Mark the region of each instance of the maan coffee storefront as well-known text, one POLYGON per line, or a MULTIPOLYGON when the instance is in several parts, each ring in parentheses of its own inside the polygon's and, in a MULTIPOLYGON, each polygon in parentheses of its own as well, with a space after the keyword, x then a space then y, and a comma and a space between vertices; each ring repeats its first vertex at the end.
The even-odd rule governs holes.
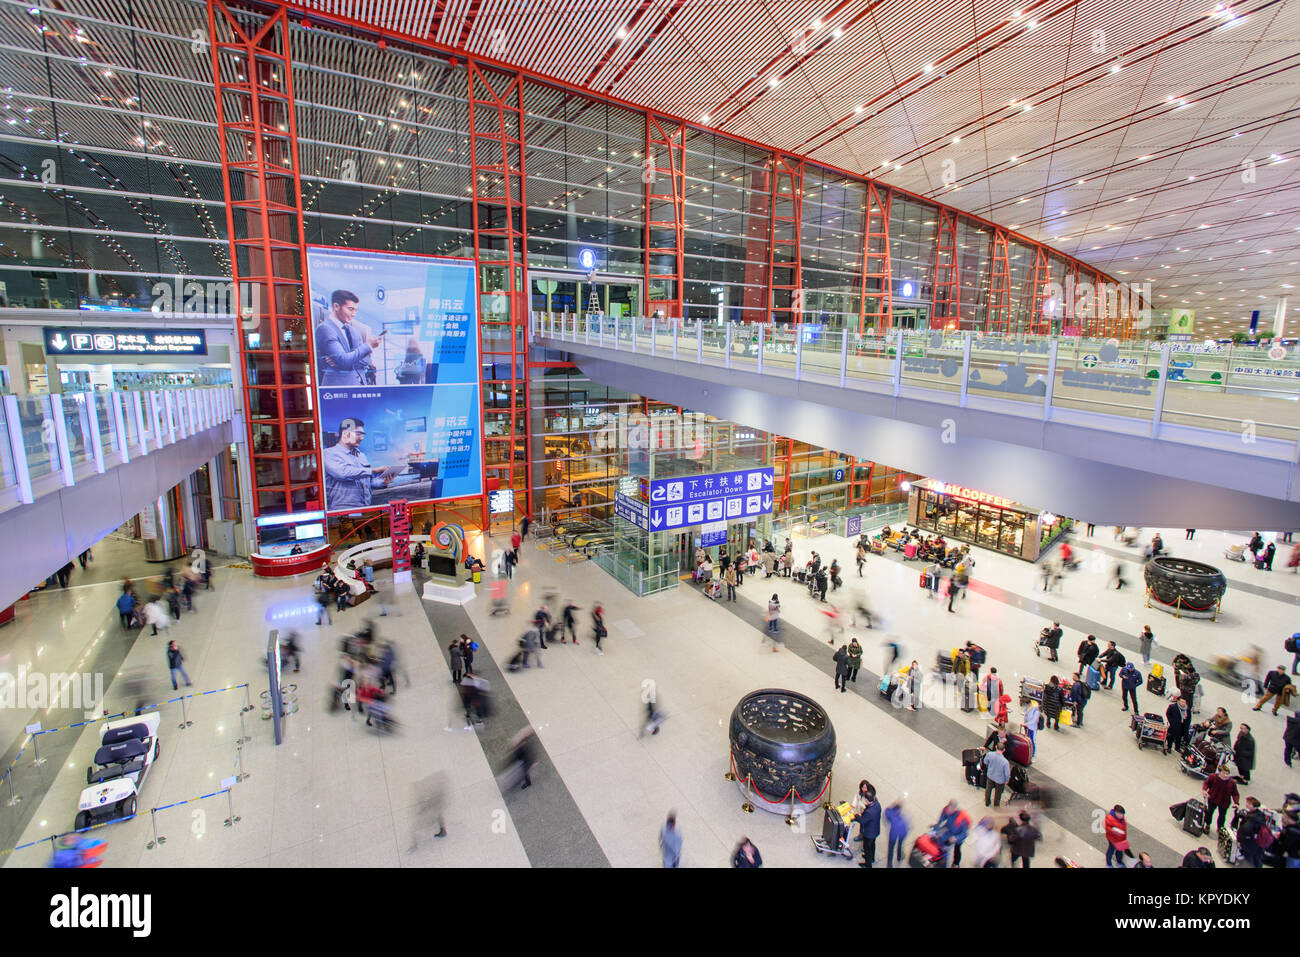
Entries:
POLYGON ((908 501, 908 522, 923 530, 938 533, 946 539, 966 542, 1032 562, 1073 525, 1074 521, 982 491, 926 479, 912 483, 908 501))

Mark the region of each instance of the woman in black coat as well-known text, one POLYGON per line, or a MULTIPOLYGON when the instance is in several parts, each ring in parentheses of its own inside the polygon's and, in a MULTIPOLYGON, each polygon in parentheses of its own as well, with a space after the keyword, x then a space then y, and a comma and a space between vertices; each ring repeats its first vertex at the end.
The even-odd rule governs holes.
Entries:
POLYGON ((1250 784, 1250 775, 1255 763, 1255 743, 1248 725, 1242 724, 1233 747, 1234 759, 1237 769, 1238 780, 1244 784, 1250 784))
POLYGON ((1059 730, 1059 717, 1064 698, 1057 676, 1053 675, 1049 683, 1043 688, 1042 707, 1042 712, 1046 720, 1047 727, 1059 730))

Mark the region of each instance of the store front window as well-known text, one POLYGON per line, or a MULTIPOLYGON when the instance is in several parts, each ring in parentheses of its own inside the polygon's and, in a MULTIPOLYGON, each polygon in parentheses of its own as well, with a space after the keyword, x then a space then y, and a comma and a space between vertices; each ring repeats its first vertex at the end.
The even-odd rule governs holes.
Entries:
POLYGON ((1041 540, 1036 533, 1040 524, 1038 510, 983 492, 924 480, 913 484, 909 506, 909 520, 921 529, 1030 561, 1035 560, 1044 546, 1061 533, 1060 524, 1070 519, 1055 519, 1057 526, 1044 527, 1041 540))

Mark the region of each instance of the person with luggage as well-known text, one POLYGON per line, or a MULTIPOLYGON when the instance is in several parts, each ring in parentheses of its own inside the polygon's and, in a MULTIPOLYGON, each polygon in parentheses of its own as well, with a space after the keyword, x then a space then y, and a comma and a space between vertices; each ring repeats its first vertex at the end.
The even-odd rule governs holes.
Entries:
POLYGON ((1092 667, 1099 654, 1099 649, 1094 636, 1088 635, 1080 644, 1077 650, 1077 656, 1079 664, 1079 673, 1086 678, 1088 674, 1088 669, 1092 667))
POLYGON ((1064 705, 1064 694, 1057 676, 1053 675, 1043 689, 1042 710, 1046 727, 1059 731, 1059 722, 1060 712, 1064 705))
POLYGON ((863 844, 863 859, 859 866, 870 869, 875 864, 875 845, 881 829, 881 806, 873 786, 865 779, 860 782, 858 794, 853 803, 853 819, 859 823, 859 839, 863 844))
POLYGON ((551 631, 552 621, 549 609, 543 601, 534 616, 533 623, 534 627, 538 634, 540 647, 543 651, 547 649, 546 638, 551 631))
POLYGON ((1108 641, 1107 648, 1098 657, 1097 661, 1102 673, 1101 680, 1102 687, 1106 690, 1112 690, 1120 669, 1126 662, 1125 656, 1119 650, 1114 641, 1108 641))
POLYGON ((116 605, 120 618, 123 631, 127 631, 133 626, 135 619, 135 611, 137 603, 134 593, 129 590, 124 590, 117 600, 116 605))
POLYGON ((867 548, 863 541, 859 540, 856 547, 855 555, 855 559, 859 576, 861 579, 863 576, 863 569, 865 564, 867 553, 867 548))
POLYGON ((847 691, 848 674, 850 669, 848 662, 848 645, 841 645, 832 658, 835 665, 835 688, 843 693, 847 691))
POLYGON ((1077 727, 1082 727, 1085 708, 1092 692, 1077 672, 1073 677, 1073 683, 1070 690, 1070 696, 1072 704, 1072 714, 1073 724, 1077 727))
POLYGON ((996 743, 982 759, 985 775, 985 806, 999 807, 1006 786, 1009 781, 1011 772, 1010 764, 996 743))
POLYGON ((535 658, 538 668, 542 668, 538 643, 538 633, 536 628, 528 628, 520 639, 519 646, 521 650, 521 655, 517 655, 515 660, 510 661, 511 670, 515 670, 516 659, 524 669, 530 668, 530 658, 535 658))
POLYGON ((1063 632, 1059 622, 1053 622, 1051 628, 1047 630, 1042 639, 1041 644, 1049 650, 1050 661, 1054 662, 1058 661, 1058 651, 1063 632))
POLYGON ((848 681, 855 683, 861 664, 863 653, 863 648, 856 638, 852 638, 848 646, 848 664, 849 668, 848 677, 848 681))
POLYGON ((1122 691, 1123 711, 1127 712, 1129 703, 1131 699, 1134 716, 1140 714, 1136 693, 1142 682, 1142 675, 1132 662, 1126 662, 1119 672, 1122 691))
POLYGON ((987 654, 986 650, 970 641, 965 642, 965 650, 967 658, 970 664, 971 672, 977 683, 979 680, 979 673, 980 669, 985 663, 987 659, 987 654))
POLYGON ((888 826, 887 849, 887 867, 891 868, 895 866, 895 859, 901 867, 904 859, 904 848, 910 827, 910 822, 903 808, 901 801, 896 801, 883 812, 888 826))
POLYGON ((511 742, 511 752, 506 762, 508 770, 513 771, 519 775, 520 779, 518 786, 521 790, 531 787, 531 770, 535 767, 537 760, 535 750, 535 735, 533 729, 529 727, 520 732, 511 742))
POLYGON ((1202 789, 1209 812, 1207 816, 1207 824, 1213 817, 1216 809, 1218 812, 1218 828, 1223 829, 1226 825, 1226 817, 1229 804, 1235 807, 1239 805, 1240 797, 1237 785, 1230 774, 1225 761, 1214 774, 1208 776, 1203 783, 1202 789))
POLYGON ((1169 704, 1165 712, 1167 727, 1164 754, 1169 754, 1172 749, 1176 748, 1180 753, 1184 749, 1190 730, 1190 715, 1187 702, 1178 694, 1169 704))
POLYGON ((1269 672, 1265 677, 1263 683, 1264 693, 1252 710, 1259 711, 1271 699, 1277 698, 1271 713, 1278 715, 1279 706, 1284 704, 1284 694, 1287 688, 1291 683, 1285 665, 1280 665, 1274 670, 1269 672))
POLYGON ((1127 838, 1127 825, 1125 808, 1117 803, 1105 816, 1104 825, 1107 842, 1106 861, 1106 867, 1114 867, 1125 868, 1124 855, 1133 856, 1127 838))
POLYGON ((942 574, 939 562, 935 561, 926 567, 924 574, 927 587, 929 588, 931 593, 930 598, 938 597, 942 574))
POLYGON ((961 857, 961 847, 968 835, 970 818, 966 812, 960 809, 955 799, 950 799, 941 812, 938 820, 930 832, 934 840, 949 862, 949 866, 954 868, 959 866, 961 857))
POLYGON ((1238 735, 1233 746, 1234 763, 1237 769, 1236 781, 1247 786, 1250 782, 1250 775, 1255 763, 1255 742, 1249 726, 1243 723, 1239 727, 1238 735))

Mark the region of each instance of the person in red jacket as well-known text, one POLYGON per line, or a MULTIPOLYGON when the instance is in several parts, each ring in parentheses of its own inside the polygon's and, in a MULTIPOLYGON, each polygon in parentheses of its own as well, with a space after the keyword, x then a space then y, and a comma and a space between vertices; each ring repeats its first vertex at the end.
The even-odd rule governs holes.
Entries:
POLYGON ((518 563, 519 559, 519 550, 522 543, 522 536, 519 531, 512 532, 511 541, 511 548, 513 552, 515 562, 518 563))
POLYGON ((1125 868, 1124 856, 1127 852, 1131 855, 1127 838, 1126 812, 1123 806, 1116 804, 1105 818, 1105 832, 1108 843, 1106 855, 1106 867, 1117 866, 1121 868, 1125 868))
POLYGON ((1234 808, 1239 804, 1240 798, 1237 786, 1225 762, 1216 773, 1207 777, 1203 784, 1203 791, 1209 811, 1207 823, 1217 808, 1218 814, 1218 828, 1225 828, 1227 811, 1230 803, 1234 808))

